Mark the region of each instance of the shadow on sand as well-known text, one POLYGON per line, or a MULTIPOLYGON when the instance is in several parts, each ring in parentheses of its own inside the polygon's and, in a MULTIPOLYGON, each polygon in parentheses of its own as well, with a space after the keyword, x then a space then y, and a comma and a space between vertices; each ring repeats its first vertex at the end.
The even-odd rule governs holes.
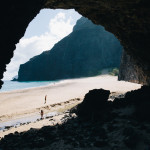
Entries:
POLYGON ((64 120, 61 125, 49 126, 42 127, 41 129, 31 129, 25 132, 20 133, 16 132, 14 134, 10 134, 1 139, 0 144, 0 149, 25 150, 33 149, 54 150, 81 150, 83 149, 90 150, 149 150, 150 148, 150 97, 150 87, 143 86, 141 89, 133 91, 126 93, 125 98, 116 98, 113 102, 108 100, 110 92, 102 89, 96 90, 92 90, 87 93, 82 103, 70 110, 69 115, 65 115, 64 120), (72 117, 74 113, 78 116, 76 117, 72 117))

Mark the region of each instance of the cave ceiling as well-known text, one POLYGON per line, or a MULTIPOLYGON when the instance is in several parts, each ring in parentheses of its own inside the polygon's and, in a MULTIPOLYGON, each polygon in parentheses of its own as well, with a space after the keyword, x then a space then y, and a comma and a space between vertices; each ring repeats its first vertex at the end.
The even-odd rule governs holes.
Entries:
MULTIPOLYGON (((1 9, 0 10, 0 15, 1 19, 0 28, 1 38, 0 42, 1 44, 0 67, 0 79, 3 79, 3 74, 6 69, 6 64, 8 64, 13 56, 14 50, 15 50, 15 46, 24 35, 25 32, 28 25, 32 20, 40 11, 42 9, 59 9, 57 8, 66 9, 74 9, 82 15, 88 18, 94 22, 92 23, 103 25, 106 30, 114 34, 120 41, 123 46, 126 53, 132 57, 135 62, 136 68, 140 68, 139 70, 137 69, 137 73, 142 73, 142 77, 145 78, 145 81, 140 80, 140 83, 150 84, 150 78, 149 80, 150 72, 150 58, 149 54, 150 48, 150 0, 79 0, 81 1, 73 0, 13 0, 8 0, 6 1, 2 1, 0 5, 1 9)), ((2 86, 2 80, 0 84, 2 86)))

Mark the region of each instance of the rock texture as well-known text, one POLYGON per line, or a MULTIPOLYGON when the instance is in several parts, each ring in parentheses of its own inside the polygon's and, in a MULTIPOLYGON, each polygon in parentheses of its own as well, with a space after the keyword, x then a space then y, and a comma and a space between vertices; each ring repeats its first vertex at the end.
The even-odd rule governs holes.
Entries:
POLYGON ((144 85, 148 84, 149 86, 150 82, 149 84, 150 78, 150 76, 145 75, 142 67, 139 63, 138 65, 136 59, 135 61, 133 57, 129 55, 124 51, 122 57, 119 71, 118 80, 123 80, 132 82, 136 83, 140 83, 144 85))
MULTIPOLYGON (((150 87, 143 86, 141 89, 127 93, 124 98, 117 98, 113 101, 108 101, 108 97, 111 92, 102 89, 92 90, 86 95, 82 103, 80 104, 70 112, 64 113, 61 124, 57 124, 53 126, 45 126, 40 129, 30 128, 30 130, 21 133, 17 132, 6 135, 0 141, 0 148, 4 150, 32 150, 30 149, 39 150, 62 150, 66 149, 73 150, 113 150, 150 150, 150 117, 149 119, 150 111, 150 100, 150 87), (97 109, 99 107, 99 113, 96 113, 95 108, 97 109), (93 105, 95 103, 102 106, 93 105), (78 116, 75 115, 77 112, 78 116), (70 113, 74 111, 75 113, 70 113), (93 102, 92 104, 91 99, 93 102)), ((52 117, 49 121, 53 121, 52 117)))
POLYGON ((104 30, 103 26, 94 25, 91 21, 86 18, 82 17, 82 18, 78 20, 76 25, 75 25, 72 33, 60 41, 49 51, 44 52, 41 54, 32 58, 24 64, 20 65, 18 76, 18 81, 28 81, 47 80, 51 80, 62 79, 82 77, 91 76, 100 74, 101 70, 105 68, 115 67, 119 67, 122 51, 122 47, 119 42, 114 35, 104 30))
MULTIPOLYGON (((21 37, 23 37, 24 34, 28 25, 32 20, 39 12, 42 7, 44 6, 45 2, 44 0, 31 0, 33 1, 27 0, 20 1, 18 0, 13 1, 9 0, 7 1, 3 1, 0 6, 0 16, 1 20, 0 29, 1 38, 0 43, 1 47, 0 64, 0 79, 4 78, 3 77, 3 73, 6 69, 6 64, 8 64, 13 56, 13 52, 16 48, 15 43, 16 45, 19 41, 21 37)), ((0 88, 2 84, 2 81, 0 81, 0 88)))
MULTIPOLYGON (((15 48, 15 44, 17 44, 19 40, 23 35, 29 23, 39 12, 43 8, 50 8, 55 9, 59 8, 68 9, 73 8, 77 11, 82 15, 91 19, 94 23, 103 25, 106 29, 114 34, 121 42, 128 54, 132 56, 137 63, 142 69, 144 76, 149 77, 150 75, 150 59, 149 54, 150 44, 150 14, 149 7, 150 9, 150 4, 149 0, 105 0, 95 0, 97 1, 89 0, 81 0, 79 1, 71 0, 23 0, 22 1, 16 0, 14 1, 10 0, 2 1, 0 7, 0 15, 1 21, 0 28, 1 38, 0 43, 1 47, 0 64, 1 64, 0 69, 0 78, 2 78, 6 67, 13 55, 13 52, 15 48)), ((148 80, 147 83, 148 85, 150 83, 148 80)), ((3 83, 1 81, 0 85, 3 83)))
POLYGON ((110 109, 110 106, 108 106, 112 103, 110 102, 108 102, 109 94, 110 96, 110 91, 101 89, 96 89, 89 91, 85 96, 84 101, 80 104, 77 106, 77 109, 76 114, 81 117, 89 119, 90 118, 96 116, 94 117, 99 116, 97 117, 103 116, 104 118, 104 114, 105 114, 109 113, 110 109), (89 110, 90 108, 90 112, 89 110))

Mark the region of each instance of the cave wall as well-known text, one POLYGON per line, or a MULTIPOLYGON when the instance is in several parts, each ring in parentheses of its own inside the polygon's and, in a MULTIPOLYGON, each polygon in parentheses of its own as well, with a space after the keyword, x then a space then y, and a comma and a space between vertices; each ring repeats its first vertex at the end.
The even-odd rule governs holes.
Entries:
POLYGON ((141 62, 137 62, 132 56, 128 55, 126 51, 123 51, 123 55, 122 55, 120 67, 119 71, 118 80, 122 80, 131 82, 138 83, 145 85, 150 85, 149 80, 150 82, 150 76, 148 76, 148 75, 144 73, 143 69, 140 64, 137 64, 141 62))
MULTIPOLYGON (((3 77, 3 73, 6 69, 6 64, 8 64, 13 56, 13 51, 15 50, 16 46, 15 46, 24 35, 25 32, 28 25, 39 12, 45 3, 45 1, 43 0, 8 0, 6 1, 2 1, 0 4, 0 17, 1 21, 0 26, 0 78, 1 80, 3 77)), ((0 89, 1 88, 2 82, 0 79, 0 89)))
MULTIPOLYGON (((95 24, 99 24, 104 26, 106 30, 113 33, 120 41, 123 46, 125 51, 132 57, 140 72, 142 68, 143 76, 150 77, 150 59, 149 54, 150 44, 150 4, 149 0, 104 0, 82 0, 78 1, 74 0, 20 0, 22 1, 16 0, 8 0, 6 1, 2 1, 0 7, 1 7, 0 12, 1 21, 0 28, 1 38, 0 42, 1 46, 0 65, 0 79, 4 78, 3 77, 3 73, 5 70, 6 66, 10 61, 13 55, 13 51, 15 50, 15 46, 19 41, 19 39, 23 36, 28 25, 34 17, 38 14, 41 9, 45 8, 58 9, 56 8, 69 9, 73 8, 77 11, 82 15, 92 20, 95 24)), ((139 83, 150 84, 149 78, 147 78, 146 82, 141 80, 139 83)), ((128 74, 125 75, 128 76, 128 74)))

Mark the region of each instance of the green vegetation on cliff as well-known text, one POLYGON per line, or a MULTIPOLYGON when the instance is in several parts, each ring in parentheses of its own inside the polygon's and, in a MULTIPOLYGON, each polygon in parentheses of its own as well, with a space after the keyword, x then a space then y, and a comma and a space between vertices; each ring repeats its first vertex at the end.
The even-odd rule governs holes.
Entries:
POLYGON ((119 74, 119 69, 117 68, 112 68, 109 70, 109 74, 114 76, 118 76, 119 74))

